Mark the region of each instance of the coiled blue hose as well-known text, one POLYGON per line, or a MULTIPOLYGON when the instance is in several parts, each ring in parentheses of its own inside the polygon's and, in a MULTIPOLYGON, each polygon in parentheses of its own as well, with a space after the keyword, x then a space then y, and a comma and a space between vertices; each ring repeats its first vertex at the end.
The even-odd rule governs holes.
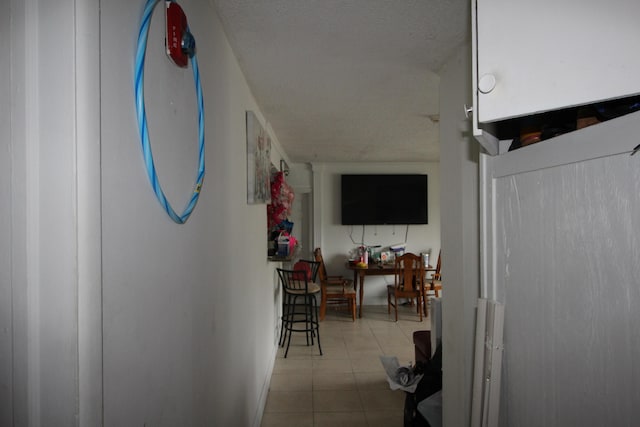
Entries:
POLYGON ((157 198, 171 219, 178 224, 184 224, 188 219, 197 203, 203 183, 205 172, 204 150, 205 146, 204 119, 204 105, 197 60, 195 53, 190 59, 195 84, 198 107, 199 144, 199 162, 197 175, 192 195, 181 215, 176 213, 166 198, 162 189, 155 169, 148 131, 144 97, 144 63, 150 22, 153 11, 159 0, 147 0, 140 26, 135 63, 135 96, 137 116, 143 154, 148 177, 154 192, 157 198))

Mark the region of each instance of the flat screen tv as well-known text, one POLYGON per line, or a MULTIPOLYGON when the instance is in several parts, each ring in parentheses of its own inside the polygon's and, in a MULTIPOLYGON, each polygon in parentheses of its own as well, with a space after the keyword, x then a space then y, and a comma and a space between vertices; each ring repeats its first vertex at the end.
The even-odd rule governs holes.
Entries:
POLYGON ((346 174, 341 176, 341 224, 346 225, 387 225, 428 224, 428 196, 427 175, 417 174, 346 174))

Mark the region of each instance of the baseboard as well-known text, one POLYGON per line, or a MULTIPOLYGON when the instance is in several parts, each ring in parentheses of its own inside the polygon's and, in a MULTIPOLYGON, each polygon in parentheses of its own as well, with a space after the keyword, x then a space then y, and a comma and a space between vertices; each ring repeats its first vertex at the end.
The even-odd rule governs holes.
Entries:
POLYGON ((277 341, 272 349, 270 368, 267 372, 263 382, 257 409, 252 426, 255 427, 260 427, 264 413, 266 405, 268 394, 270 387, 270 381, 272 376, 278 349, 278 347, 277 341))

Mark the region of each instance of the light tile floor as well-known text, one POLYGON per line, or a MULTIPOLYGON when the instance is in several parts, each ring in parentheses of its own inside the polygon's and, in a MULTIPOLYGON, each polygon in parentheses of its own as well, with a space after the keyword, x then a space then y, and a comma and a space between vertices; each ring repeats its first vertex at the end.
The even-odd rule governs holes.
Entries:
POLYGON ((280 349, 275 363, 261 427, 341 427, 391 427, 403 425, 404 392, 390 390, 379 356, 383 355, 396 356, 402 365, 414 362, 413 331, 430 329, 430 319, 425 317, 421 323, 414 307, 400 307, 398 323, 394 321, 393 313, 388 315, 386 306, 363 306, 363 317, 353 322, 347 313, 328 311, 325 319, 320 325, 320 336, 323 353, 320 357, 317 345, 307 346, 303 333, 294 334, 288 356, 284 359, 284 349, 280 349))

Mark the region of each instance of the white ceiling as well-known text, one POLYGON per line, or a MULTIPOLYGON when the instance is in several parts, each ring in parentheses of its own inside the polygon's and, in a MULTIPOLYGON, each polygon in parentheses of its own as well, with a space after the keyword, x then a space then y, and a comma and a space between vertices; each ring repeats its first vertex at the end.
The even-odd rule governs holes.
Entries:
POLYGON ((469 0, 214 0, 230 43, 262 112, 292 162, 374 161, 438 161, 439 70, 449 55, 469 37, 469 0))

